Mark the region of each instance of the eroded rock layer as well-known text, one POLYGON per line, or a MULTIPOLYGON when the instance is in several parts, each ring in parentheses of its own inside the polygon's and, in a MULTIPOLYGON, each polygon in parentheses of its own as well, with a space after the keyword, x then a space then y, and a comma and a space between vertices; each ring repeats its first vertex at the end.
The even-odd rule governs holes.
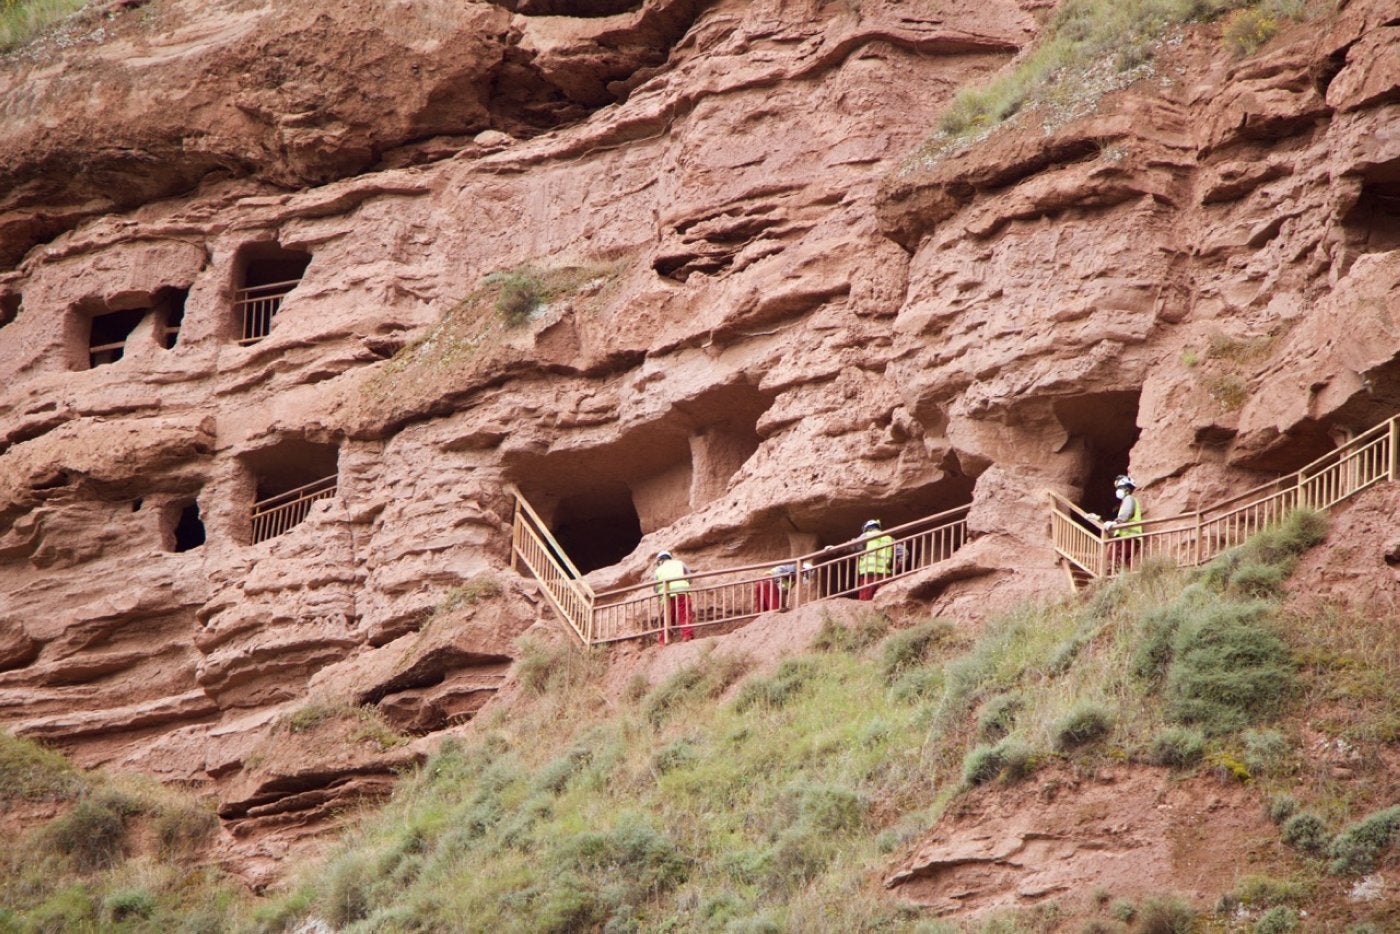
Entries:
POLYGON ((1151 76, 1050 130, 1029 114, 963 151, 935 160, 912 156, 955 89, 1000 67, 1034 38, 1040 2, 735 0, 584 4, 522 2, 258 7, 170 2, 145 19, 119 13, 63 55, 44 43, 0 61, 0 263, 0 589, 0 723, 98 763, 208 786, 256 875, 270 871, 276 850, 254 831, 297 834, 356 798, 378 794, 422 744, 289 754, 277 743, 308 704, 373 705, 403 734, 430 735, 472 718, 503 680, 520 632, 553 619, 532 588, 507 570, 513 486, 530 498, 598 587, 637 580, 661 546, 702 567, 762 561, 849 539, 871 515, 894 523, 970 503, 973 540, 943 565, 881 596, 967 617, 1065 585, 1046 534, 1044 488, 1107 511, 1112 475, 1131 469, 1157 515, 1204 504, 1306 463, 1349 434, 1400 410, 1400 201, 1400 28, 1384 0, 1359 0, 1237 62, 1201 27, 1161 54, 1151 76), (336 491, 265 542, 253 506, 332 478, 336 491), (542 306, 511 327, 494 304, 507 272, 543 280, 542 306), (296 283, 258 331, 255 287, 296 283))

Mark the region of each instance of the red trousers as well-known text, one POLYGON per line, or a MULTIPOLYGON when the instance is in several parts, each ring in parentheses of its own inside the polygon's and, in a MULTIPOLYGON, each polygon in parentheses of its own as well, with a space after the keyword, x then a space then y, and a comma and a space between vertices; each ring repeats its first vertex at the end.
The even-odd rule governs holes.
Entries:
POLYGON ((779 582, 774 579, 755 582, 754 593, 755 611, 760 612, 782 609, 782 592, 779 582))
MULTIPOLYGON (((691 625, 692 619, 692 601, 689 594, 678 594, 667 597, 667 601, 669 610, 670 628, 680 627, 681 641, 691 641, 695 635, 691 625)), ((667 642, 668 631, 664 629, 658 635, 658 641, 663 644, 667 642)))
POLYGON ((857 583, 860 588, 858 594, 858 599, 864 601, 868 601, 872 600, 884 575, 864 574, 857 575, 857 583))

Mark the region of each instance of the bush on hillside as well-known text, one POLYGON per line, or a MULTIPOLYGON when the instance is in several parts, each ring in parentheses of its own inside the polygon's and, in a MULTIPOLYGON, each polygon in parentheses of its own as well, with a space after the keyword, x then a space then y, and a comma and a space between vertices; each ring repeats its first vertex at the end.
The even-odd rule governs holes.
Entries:
POLYGON ((1052 729, 1052 736, 1056 749, 1060 751, 1068 751, 1102 739, 1111 732, 1113 724, 1113 713, 1101 704, 1090 702, 1081 702, 1055 724, 1052 729))
POLYGON ((677 710, 688 705, 713 701, 746 673, 752 665, 751 660, 745 656, 722 654, 711 651, 701 656, 695 663, 676 672, 650 692, 643 703, 643 712, 652 725, 661 725, 677 710))
POLYGON ((1009 692, 996 695, 984 702, 978 714, 977 723, 977 734, 985 740, 995 741, 1009 734, 1014 725, 1016 716, 1022 707, 1023 701, 1020 694, 1009 692))
POLYGON ((1155 765, 1177 768, 1188 768, 1200 762, 1204 755, 1205 747, 1205 736, 1200 730, 1188 728, 1172 727, 1161 732, 1154 739, 1148 754, 1148 761, 1155 765))
POLYGON ((1317 815, 1307 812, 1301 812, 1294 815, 1286 820, 1281 829, 1281 837, 1286 844, 1307 853, 1320 853, 1326 848, 1329 838, 1325 823, 1317 815))
POLYGON ((953 624, 943 620, 933 620, 923 624, 891 634, 884 642, 881 649, 881 663, 883 674, 888 682, 893 682, 901 675, 934 659, 940 649, 957 632, 953 624))
POLYGON ((0 732, 0 800, 70 800, 78 795, 87 784, 82 774, 60 754, 49 750, 33 742, 0 732))
POLYGON ((860 617, 852 626, 846 626, 829 616, 824 617, 820 631, 812 644, 813 650, 825 652, 844 652, 854 654, 859 652, 879 641, 888 633, 891 623, 888 617, 880 613, 870 613, 860 617))
POLYGON ((771 677, 751 679, 743 685, 735 699, 735 709, 741 712, 759 704, 779 709, 806 688, 818 672, 813 661, 807 658, 793 658, 783 661, 771 677))
POLYGON ((1137 911, 1137 924, 1135 930, 1144 934, 1190 934, 1195 928, 1197 913, 1185 900, 1175 896, 1156 896, 1145 899, 1137 911))
POLYGON ((122 795, 109 795, 84 797, 69 812, 46 825, 44 835, 53 848, 71 858, 80 871, 91 871, 109 866, 120 856, 125 844, 128 818, 139 811, 134 802, 122 795))
POLYGON ((1356 874, 1370 872, 1380 854, 1400 841, 1400 804, 1373 813, 1343 829, 1332 842, 1327 854, 1333 859, 1328 869, 1335 874, 1356 874))
POLYGON ((992 746, 983 744, 975 747, 965 756, 962 773, 964 783, 969 786, 985 783, 999 777, 1012 782, 1033 773, 1035 765, 1032 751, 1024 743, 1008 738, 992 746))
POLYGON ((1264 717, 1277 713, 1295 685, 1295 667, 1286 643, 1264 625, 1272 607, 1263 603, 1236 603, 1223 601, 1183 623, 1174 636, 1166 686, 1167 716, 1180 723, 1196 725, 1210 734, 1220 734, 1243 728, 1264 717))

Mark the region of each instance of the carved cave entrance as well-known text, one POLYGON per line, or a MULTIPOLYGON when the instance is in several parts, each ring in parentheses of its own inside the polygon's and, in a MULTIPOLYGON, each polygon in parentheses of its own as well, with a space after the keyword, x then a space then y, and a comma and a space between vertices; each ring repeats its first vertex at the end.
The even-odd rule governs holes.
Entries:
POLYGON ((280 310, 284 298, 299 285, 313 256, 307 251, 282 247, 274 243, 256 243, 245 246, 239 253, 235 265, 235 327, 238 343, 247 345, 258 342, 270 334, 275 316, 280 310))
POLYGON ((166 550, 177 553, 189 551, 202 546, 206 540, 205 530, 197 501, 190 500, 172 504, 167 509, 163 527, 166 550))
POLYGON ((15 319, 20 309, 22 298, 21 293, 0 293, 0 327, 5 326, 15 319))
POLYGON ((1117 514, 1118 504, 1112 484, 1118 475, 1129 473, 1130 454, 1140 435, 1137 419, 1140 401, 1140 391, 1131 390, 1096 393, 1054 401, 1052 412, 1070 437, 1070 445, 1078 448, 1082 458, 1079 506, 1108 520, 1117 514))
MULTIPOLYGON (((121 360, 139 328, 149 315, 154 315, 156 335, 160 346, 171 350, 175 345, 183 319, 188 288, 163 287, 152 293, 127 297, 107 303, 86 304, 75 310, 80 332, 74 343, 87 345, 85 354, 73 353, 76 360, 86 359, 86 368, 90 369, 121 360)), ((139 338, 149 341, 152 337, 139 338)))
POLYGON ((633 429, 621 438, 594 448, 516 457, 506 465, 508 476, 537 510, 582 573, 617 564, 635 550, 644 535, 663 528, 725 494, 736 473, 761 444, 755 425, 773 397, 743 382, 715 388, 683 404, 665 418, 633 429))
POLYGON ((1342 220, 1351 244, 1362 253, 1386 252, 1400 248, 1400 160, 1394 160, 1371 168, 1363 175, 1361 191, 1355 204, 1342 220))
POLYGON ((334 497, 337 491, 339 447, 333 443, 321 443, 295 438, 290 438, 242 456, 243 463, 250 472, 254 495, 251 511, 249 540, 254 544, 282 534, 306 519, 314 502, 334 497))

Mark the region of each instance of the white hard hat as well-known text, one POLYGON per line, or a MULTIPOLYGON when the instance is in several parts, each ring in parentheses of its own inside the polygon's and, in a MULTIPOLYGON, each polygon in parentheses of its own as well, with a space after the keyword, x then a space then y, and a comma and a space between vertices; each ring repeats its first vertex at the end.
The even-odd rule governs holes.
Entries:
POLYGON ((879 519, 871 519, 866 522, 863 527, 863 530, 877 529, 882 527, 879 519))
POLYGON ((658 561, 662 561, 671 559, 673 557, 670 551, 663 550, 657 554, 656 559, 658 561))

